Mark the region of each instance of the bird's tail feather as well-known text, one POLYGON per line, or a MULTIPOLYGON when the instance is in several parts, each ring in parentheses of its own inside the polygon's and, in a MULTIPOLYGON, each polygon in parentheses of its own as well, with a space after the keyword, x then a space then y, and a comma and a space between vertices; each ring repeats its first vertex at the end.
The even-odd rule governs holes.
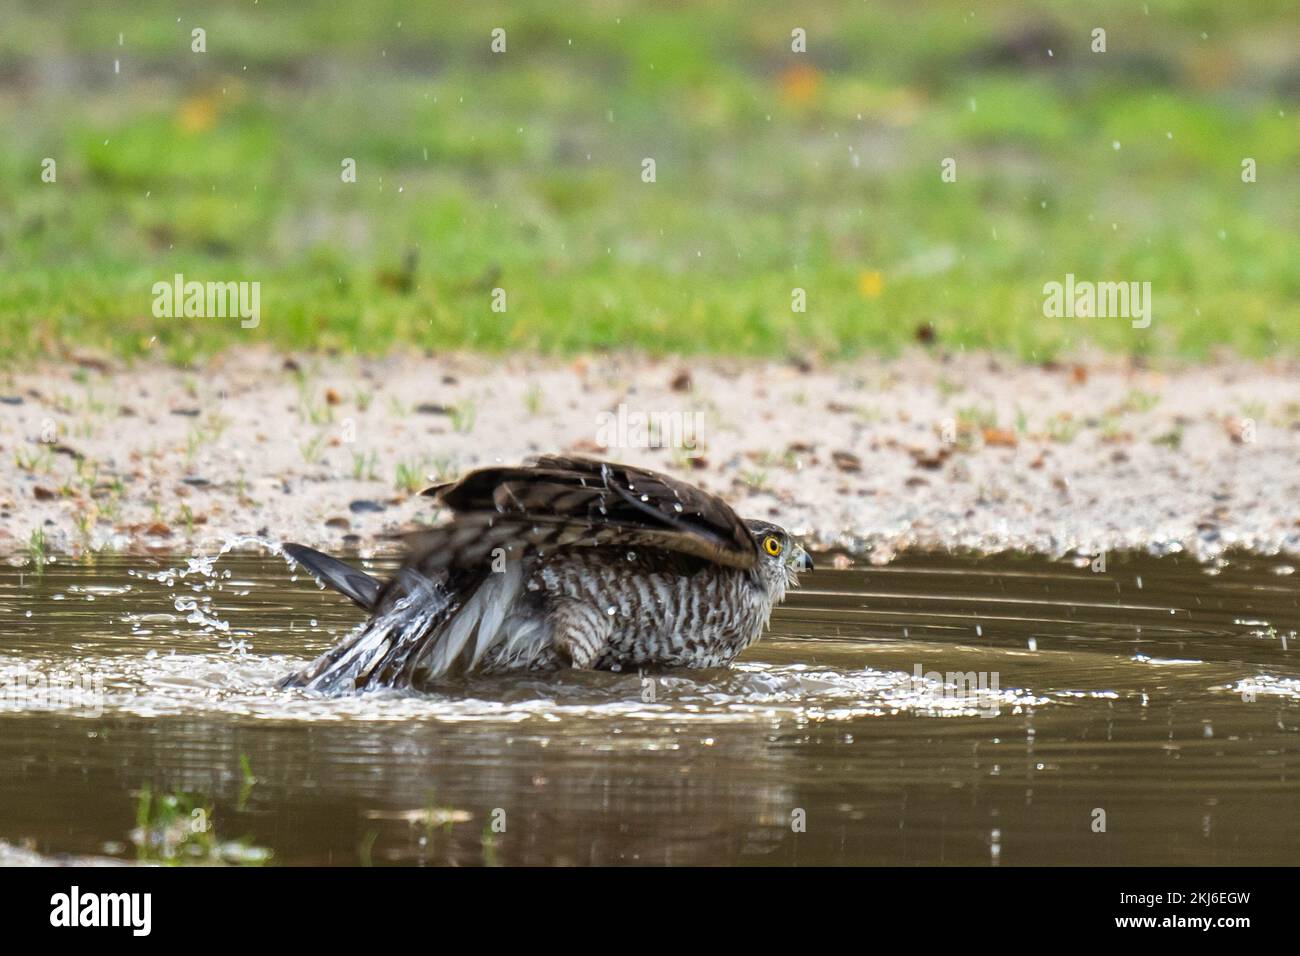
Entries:
POLYGON ((289 558, 309 571, 317 580, 350 598, 355 603, 367 610, 374 611, 381 589, 381 583, 376 579, 355 568, 313 549, 297 544, 284 544, 282 550, 289 558))
POLYGON ((347 693, 355 690, 382 687, 405 689, 458 672, 475 670, 488 651, 507 640, 507 617, 521 590, 523 576, 516 561, 502 573, 487 575, 463 601, 440 584, 406 568, 389 587, 402 595, 364 624, 355 633, 302 670, 283 679, 280 686, 332 693, 347 693))
POLYGON ((506 620, 520 593, 523 577, 520 562, 508 562, 503 571, 489 574, 441 630, 436 640, 428 643, 427 650, 413 663, 424 679, 433 679, 458 671, 468 672, 477 668, 487 652, 506 639, 506 620))
POLYGON ((409 685, 409 666, 414 655, 424 648, 428 636, 454 611, 452 595, 432 581, 422 579, 409 582, 405 595, 357 629, 355 633, 318 658, 305 668, 280 681, 281 688, 299 688, 331 693, 344 693, 368 687, 400 687, 409 685))

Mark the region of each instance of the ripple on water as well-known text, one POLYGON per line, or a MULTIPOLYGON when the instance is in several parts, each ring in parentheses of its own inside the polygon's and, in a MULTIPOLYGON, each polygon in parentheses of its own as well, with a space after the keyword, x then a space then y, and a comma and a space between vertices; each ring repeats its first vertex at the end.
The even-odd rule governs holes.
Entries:
POLYGON ((1300 839, 1294 825, 1295 736, 1300 730, 1300 671, 1294 660, 1299 591, 1265 559, 1222 560, 1212 571, 1184 559, 1110 555, 1106 573, 1026 556, 905 556, 887 566, 817 573, 774 616, 772 632, 731 670, 637 674, 567 672, 467 679, 430 694, 379 692, 332 699, 274 687, 278 679, 327 649, 360 621, 361 612, 271 555, 228 554, 202 559, 98 556, 93 563, 57 562, 40 575, 0 566, 0 608, 6 627, 0 659, 0 860, 22 860, 28 843, 44 852, 128 856, 140 788, 201 795, 212 804, 222 834, 255 834, 283 862, 358 862, 357 839, 378 832, 375 860, 462 863, 483 861, 482 824, 495 807, 510 807, 512 834, 493 849, 504 862, 662 862, 989 863, 1053 863, 1064 853, 1081 863, 1293 862, 1300 839), (1124 824, 1104 839, 1088 826, 1098 805, 1124 824), (791 835, 792 809, 808 811, 808 832, 791 835), (986 677, 985 690, 962 691, 960 674, 986 677), (430 820, 439 837, 422 844, 430 820))
MULTIPOLYGON (((277 680, 308 661, 279 656, 267 657, 247 653, 193 654, 150 654, 81 659, 76 669, 61 672, 68 684, 92 675, 98 683, 84 693, 0 697, 0 712, 63 710, 73 716, 97 717, 112 712, 146 717, 210 713, 296 721, 364 720, 493 721, 512 723, 533 719, 610 718, 679 722, 830 721, 903 714, 939 717, 1014 715, 1052 701, 1019 688, 971 688, 896 671, 836 669, 752 662, 692 675, 571 672, 485 677, 452 682, 431 692, 376 690, 350 696, 328 697, 309 692, 275 688, 277 680)), ((0 657, 0 681, 12 687, 27 673, 47 674, 46 663, 0 657)))

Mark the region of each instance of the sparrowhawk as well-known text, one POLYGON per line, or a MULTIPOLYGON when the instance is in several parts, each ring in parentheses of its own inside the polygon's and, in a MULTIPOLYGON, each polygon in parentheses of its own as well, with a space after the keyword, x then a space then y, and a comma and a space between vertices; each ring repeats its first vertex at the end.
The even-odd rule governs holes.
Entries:
POLYGON ((453 512, 448 524, 410 536, 404 563, 386 583, 326 555, 299 545, 285 545, 285 554, 373 615, 361 628, 281 685, 333 692, 380 687, 419 688, 446 676, 569 667, 618 671, 645 667, 723 667, 758 639, 799 571, 813 568, 809 555, 780 527, 762 520, 742 520, 723 500, 692 485, 646 469, 576 457, 542 456, 519 467, 488 467, 425 492, 453 512))

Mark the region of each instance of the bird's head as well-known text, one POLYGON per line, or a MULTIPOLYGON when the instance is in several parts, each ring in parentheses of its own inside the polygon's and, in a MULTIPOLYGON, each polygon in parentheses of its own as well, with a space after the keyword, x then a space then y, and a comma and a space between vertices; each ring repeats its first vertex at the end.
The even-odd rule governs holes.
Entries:
POLYGON ((756 519, 747 519, 745 523, 753 538, 759 554, 759 560, 755 570, 776 600, 780 600, 788 586, 797 585, 799 572, 813 570, 814 566, 811 558, 802 546, 792 538, 786 530, 772 523, 756 519))

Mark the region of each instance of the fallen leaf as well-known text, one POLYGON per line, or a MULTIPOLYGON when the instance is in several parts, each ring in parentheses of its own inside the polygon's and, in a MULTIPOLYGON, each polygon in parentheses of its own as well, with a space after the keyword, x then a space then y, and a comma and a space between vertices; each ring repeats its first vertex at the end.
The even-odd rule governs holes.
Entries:
POLYGON ((854 453, 842 450, 836 450, 831 452, 831 457, 833 462, 838 469, 845 472, 858 472, 862 470, 862 460, 854 453))
POLYGON ((909 454, 913 457, 915 464, 919 467, 931 470, 938 470, 952 453, 950 446, 944 446, 933 452, 917 448, 909 449, 909 454))
POLYGON ((780 75, 780 84, 783 98, 788 102, 796 104, 804 104, 811 100, 819 91, 822 81, 821 72, 810 66, 802 64, 785 69, 780 75))

